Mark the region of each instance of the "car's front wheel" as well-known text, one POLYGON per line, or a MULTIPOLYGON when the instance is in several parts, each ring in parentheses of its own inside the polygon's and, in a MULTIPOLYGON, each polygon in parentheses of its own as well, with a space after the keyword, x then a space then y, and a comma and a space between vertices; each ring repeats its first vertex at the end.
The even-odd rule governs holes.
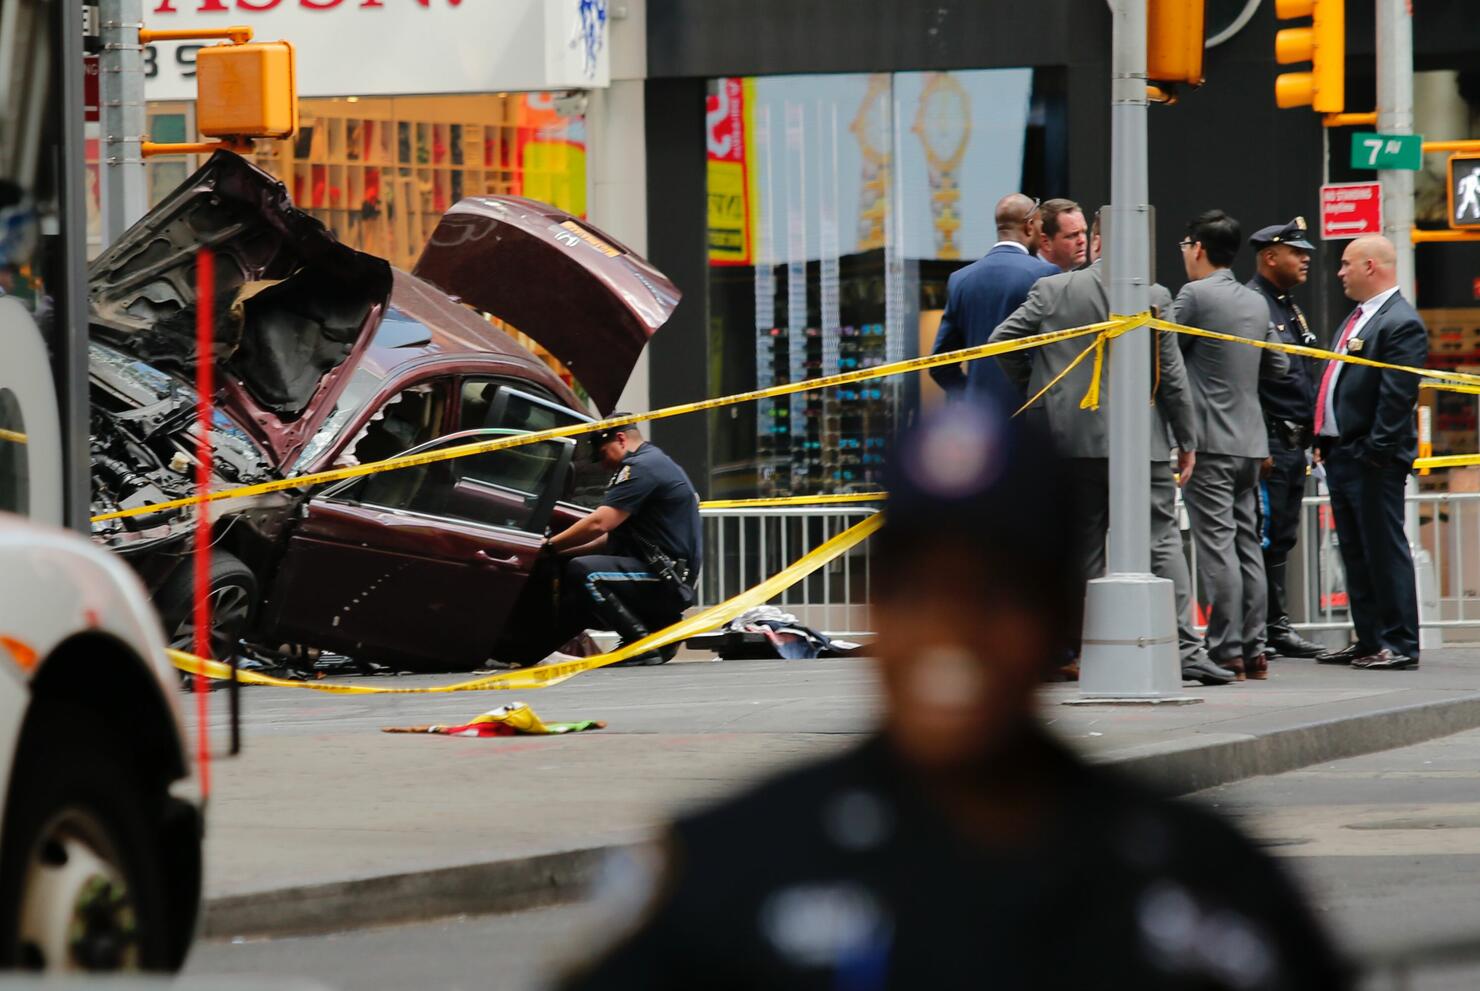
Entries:
POLYGON ((178 934, 171 934, 155 822, 164 800, 159 787, 137 779, 133 768, 119 758, 119 748, 100 724, 101 714, 78 706, 37 703, 28 719, 7 806, 4 846, 0 851, 0 966, 49 972, 169 970, 178 964, 169 947, 178 944, 178 934))
MULTIPOLYGON (((248 632, 255 617, 258 599, 257 582, 251 570, 237 557, 225 551, 216 551, 212 553, 209 584, 212 659, 227 661, 240 652, 241 639, 248 632)), ((170 636, 170 647, 192 653, 195 648, 194 587, 194 562, 187 558, 175 571, 158 595, 158 605, 170 636)))

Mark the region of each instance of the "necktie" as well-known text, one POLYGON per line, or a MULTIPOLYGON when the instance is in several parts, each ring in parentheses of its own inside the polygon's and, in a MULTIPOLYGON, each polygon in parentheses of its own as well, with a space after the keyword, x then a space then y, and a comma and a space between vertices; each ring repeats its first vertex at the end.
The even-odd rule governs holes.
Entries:
MULTIPOLYGON (((1328 390, 1338 363, 1333 360, 1328 362, 1320 383, 1315 410, 1315 433, 1320 434, 1327 412, 1327 402, 1328 390)), ((1363 309, 1359 306, 1353 313, 1347 323, 1334 350, 1339 354, 1343 352, 1361 314, 1363 309)))

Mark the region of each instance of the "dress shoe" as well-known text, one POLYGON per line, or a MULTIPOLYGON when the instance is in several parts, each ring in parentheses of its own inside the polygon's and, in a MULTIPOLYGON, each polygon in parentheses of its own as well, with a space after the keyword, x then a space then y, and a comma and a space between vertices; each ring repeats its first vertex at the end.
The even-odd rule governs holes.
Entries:
POLYGON ((1227 684, 1236 679, 1233 672, 1215 664, 1209 658, 1202 657, 1182 665, 1182 680, 1187 681, 1197 681, 1207 686, 1227 684))
POLYGON ((677 654, 678 644, 672 644, 655 650, 648 651, 625 660, 609 665, 613 667, 632 667, 655 666, 665 664, 677 654))
POLYGON ((1287 626, 1279 626, 1269 628, 1267 646, 1270 653, 1278 656, 1294 658, 1314 658, 1328 651, 1324 646, 1304 638, 1287 626))
POLYGON ((1268 680, 1268 656, 1265 652, 1246 659, 1246 675, 1249 680, 1268 680))
POLYGON ((1385 648, 1373 654, 1352 661, 1352 667, 1370 670, 1400 670, 1417 669, 1419 665, 1418 658, 1397 653, 1385 648))
POLYGON ((1371 648, 1356 644, 1343 648, 1329 651, 1316 655, 1315 659, 1319 664, 1349 665, 1360 658, 1372 655, 1375 651, 1371 648))
POLYGON ((1226 669, 1232 673, 1235 681, 1241 682, 1246 680, 1246 667, 1243 657, 1233 657, 1214 661, 1213 663, 1226 669))

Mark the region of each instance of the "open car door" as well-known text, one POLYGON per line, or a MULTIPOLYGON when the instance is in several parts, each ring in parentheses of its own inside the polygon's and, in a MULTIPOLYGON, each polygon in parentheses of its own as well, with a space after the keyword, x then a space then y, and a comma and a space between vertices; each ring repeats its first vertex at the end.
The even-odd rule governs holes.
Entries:
MULTIPOLYGON (((339 651, 361 659, 385 661, 416 670, 468 670, 487 661, 537 561, 546 525, 570 471, 574 441, 557 439, 495 452, 385 472, 345 482, 309 500, 269 595, 266 631, 275 639, 339 651)), ((417 453, 518 433, 501 429, 479 429, 448 435, 406 452, 417 453)))

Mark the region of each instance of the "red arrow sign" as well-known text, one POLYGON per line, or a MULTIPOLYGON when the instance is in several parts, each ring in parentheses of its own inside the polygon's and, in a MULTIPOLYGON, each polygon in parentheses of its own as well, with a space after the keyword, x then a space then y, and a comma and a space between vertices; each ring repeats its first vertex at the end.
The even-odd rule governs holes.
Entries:
POLYGON ((1324 240, 1348 239, 1382 232, 1381 191, 1379 183, 1364 183, 1328 184, 1321 187, 1321 235, 1324 240))

